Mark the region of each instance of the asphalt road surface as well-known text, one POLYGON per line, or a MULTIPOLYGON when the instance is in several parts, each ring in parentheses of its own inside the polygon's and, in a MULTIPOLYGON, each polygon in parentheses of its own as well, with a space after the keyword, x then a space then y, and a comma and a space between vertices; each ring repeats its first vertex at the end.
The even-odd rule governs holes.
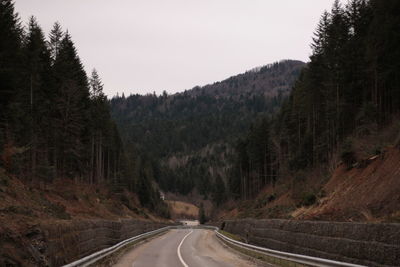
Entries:
POLYGON ((124 254, 114 266, 123 267, 185 267, 229 267, 236 266, 240 267, 257 266, 256 264, 238 255, 230 249, 225 247, 216 237, 214 232, 210 230, 198 229, 174 229, 161 236, 156 238, 133 249, 124 254))

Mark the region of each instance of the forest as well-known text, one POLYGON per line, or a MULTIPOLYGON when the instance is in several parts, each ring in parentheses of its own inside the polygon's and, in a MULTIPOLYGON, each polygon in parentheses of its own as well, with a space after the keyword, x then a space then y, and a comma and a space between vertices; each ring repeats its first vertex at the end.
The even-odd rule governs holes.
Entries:
POLYGON ((185 195, 195 190, 206 199, 210 197, 217 203, 221 203, 228 195, 226 184, 226 171, 233 162, 233 147, 238 137, 246 133, 252 123, 264 117, 277 113, 281 104, 288 95, 304 64, 299 61, 285 60, 245 72, 222 81, 201 87, 197 86, 185 92, 169 95, 165 92, 159 96, 154 94, 142 95, 119 96, 111 99, 112 116, 119 128, 124 143, 132 143, 135 148, 153 160, 153 164, 158 171, 157 182, 162 190, 185 195))
MULTIPOLYGON (((272 118, 267 118, 254 127, 237 143, 235 163, 230 172, 229 187, 233 197, 247 199, 255 197, 263 186, 275 183, 277 179, 284 179, 286 174, 326 165, 337 157, 350 167, 356 161, 351 136, 361 137, 378 131, 395 120, 400 109, 400 52, 399 48, 400 36, 400 2, 395 0, 380 1, 353 0, 344 6, 335 0, 332 10, 323 14, 315 32, 311 46, 312 50, 310 61, 302 71, 289 97, 285 100, 279 113, 272 118)), ((376 148, 375 154, 380 154, 380 148, 376 148)))
POLYGON ((61 26, 57 21, 47 38, 35 17, 31 17, 27 26, 23 26, 16 12, 12 1, 6 0, 0 6, 0 80, 0 166, 8 173, 18 177, 27 183, 43 186, 57 178, 64 178, 91 184, 103 184, 115 192, 127 190, 138 194, 141 204, 163 215, 167 215, 167 207, 160 199, 158 190, 153 186, 154 172, 148 159, 131 150, 125 150, 117 128, 110 115, 109 101, 103 92, 103 84, 96 69, 88 77, 71 36, 67 31, 63 31, 61 26))

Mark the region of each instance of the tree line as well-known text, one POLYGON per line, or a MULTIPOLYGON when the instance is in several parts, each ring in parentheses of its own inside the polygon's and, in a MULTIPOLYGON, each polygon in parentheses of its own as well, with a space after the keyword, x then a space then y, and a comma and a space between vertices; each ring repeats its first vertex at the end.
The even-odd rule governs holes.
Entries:
POLYGON ((350 135, 356 133, 360 135, 367 134, 392 121, 393 115, 398 113, 400 109, 400 2, 395 0, 380 1, 376 0, 352 0, 343 6, 336 0, 330 12, 324 12, 316 29, 311 46, 312 50, 310 61, 302 71, 289 97, 284 103, 278 115, 271 119, 257 124, 237 145, 236 162, 230 176, 230 187, 234 196, 245 198, 254 196, 262 186, 272 183, 286 170, 295 171, 314 167, 328 162, 337 154, 342 154, 342 161, 354 161, 345 150, 352 149, 346 138, 350 135))
POLYGON ((138 193, 141 203, 155 209, 159 202, 158 192, 153 186, 152 169, 144 158, 136 153, 130 154, 126 153, 116 126, 111 118, 109 101, 103 92, 103 84, 96 70, 88 77, 69 33, 62 30, 61 25, 56 21, 47 39, 34 16, 30 17, 28 27, 23 27, 11 1, 7 0, 0 4, 0 128, 0 152, 1 156, 0 167, 26 181, 39 184, 49 183, 56 178, 67 178, 91 184, 105 184, 115 191, 126 189, 138 193))

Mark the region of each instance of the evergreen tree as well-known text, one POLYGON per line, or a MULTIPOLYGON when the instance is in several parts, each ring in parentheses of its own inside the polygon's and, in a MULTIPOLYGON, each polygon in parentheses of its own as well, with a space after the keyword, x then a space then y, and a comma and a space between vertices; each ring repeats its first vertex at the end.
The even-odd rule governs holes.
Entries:
POLYGON ((62 28, 59 22, 55 22, 51 31, 49 35, 49 44, 51 55, 52 61, 55 62, 58 56, 61 45, 61 41, 63 40, 63 33, 62 28))
POLYGON ((204 207, 203 203, 200 203, 198 218, 200 224, 205 224, 207 220, 205 213, 204 207))
POLYGON ((29 161, 30 168, 29 172, 32 179, 37 176, 47 176, 41 178, 47 178, 49 165, 48 160, 48 152, 47 141, 49 137, 47 129, 50 127, 52 98, 53 97, 50 58, 44 35, 35 18, 31 17, 29 23, 28 32, 23 44, 24 66, 24 85, 19 97, 20 102, 24 110, 24 116, 20 119, 24 120, 24 129, 21 129, 21 140, 29 140, 28 144, 20 144, 29 147, 30 156, 29 161))
POLYGON ((20 108, 15 104, 17 100, 17 95, 20 89, 21 61, 21 46, 22 32, 18 16, 14 9, 14 3, 10 0, 4 0, 0 5, 0 63, 1 61, 0 70, 0 153, 5 152, 3 160, 0 164, 4 164, 7 168, 11 167, 11 150, 9 149, 15 138, 11 124, 17 120, 16 114, 18 114, 20 108))
POLYGON ((88 128, 89 92, 87 77, 69 34, 67 33, 61 43, 59 54, 53 66, 57 89, 57 95, 55 100, 56 106, 56 123, 55 136, 56 144, 55 151, 56 165, 60 175, 69 177, 77 175, 82 176, 84 171, 83 161, 87 153, 84 142, 87 142, 88 138, 87 134, 88 128))
POLYGON ((97 72, 94 68, 89 82, 90 88, 91 110, 91 123, 92 125, 90 130, 91 134, 91 154, 90 159, 92 170, 90 181, 92 182, 96 181, 101 182, 108 178, 105 172, 105 160, 106 156, 110 157, 110 151, 107 151, 107 144, 105 141, 110 134, 109 123, 110 120, 108 104, 105 96, 103 92, 103 85, 97 72))

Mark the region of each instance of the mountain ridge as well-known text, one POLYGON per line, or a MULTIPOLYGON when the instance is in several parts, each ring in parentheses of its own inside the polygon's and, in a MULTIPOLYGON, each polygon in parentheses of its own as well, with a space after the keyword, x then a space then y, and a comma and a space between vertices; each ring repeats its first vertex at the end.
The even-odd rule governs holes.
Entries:
MULTIPOLYGON (((194 95, 198 95, 204 92, 210 93, 211 90, 214 90, 214 92, 229 89, 224 86, 225 83, 234 84, 236 80, 246 76, 250 78, 256 79, 256 77, 261 75, 264 73, 268 72, 268 70, 276 66, 283 66, 282 63, 285 63, 294 66, 298 66, 300 67, 305 65, 306 63, 302 61, 298 60, 284 59, 286 60, 281 60, 273 63, 260 66, 251 69, 239 74, 233 75, 223 80, 201 86, 196 86, 191 89, 185 91, 180 93, 190 92, 194 95), (222 85, 222 89, 217 87, 222 85)), ((252 88, 245 88, 246 90, 240 93, 249 92, 255 92, 254 87, 252 88)), ((258 91, 262 92, 269 89, 264 87, 257 87, 258 91)), ((228 91, 224 93, 239 93, 233 90, 228 91)), ((249 83, 246 77, 244 81, 249 83)), ((288 90, 288 87, 283 89, 288 90)), ((243 89, 243 87, 240 88, 243 89)))

